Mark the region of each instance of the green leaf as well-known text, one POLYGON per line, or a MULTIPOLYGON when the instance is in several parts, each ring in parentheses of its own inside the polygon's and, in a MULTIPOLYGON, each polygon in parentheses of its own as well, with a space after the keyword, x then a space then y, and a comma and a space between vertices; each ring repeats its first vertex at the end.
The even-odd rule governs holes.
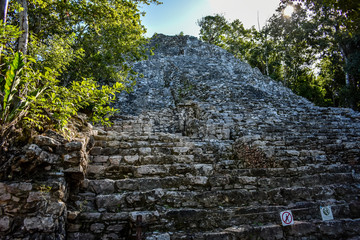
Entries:
POLYGON ((16 54, 15 52, 14 58, 11 64, 10 65, 8 70, 5 75, 4 97, 3 106, 2 105, 3 110, 2 115, 3 121, 6 121, 7 116, 6 115, 9 109, 13 97, 17 91, 17 87, 20 82, 20 78, 17 77, 17 76, 21 70, 24 65, 23 57, 21 52, 17 52, 16 54))

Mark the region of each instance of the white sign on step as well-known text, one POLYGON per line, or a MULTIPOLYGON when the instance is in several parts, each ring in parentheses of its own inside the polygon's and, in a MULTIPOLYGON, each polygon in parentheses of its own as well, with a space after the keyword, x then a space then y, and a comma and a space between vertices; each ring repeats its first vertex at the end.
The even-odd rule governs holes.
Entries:
POLYGON ((334 219, 333 216, 331 208, 331 206, 327 206, 323 207, 320 206, 320 210, 322 218, 323 221, 332 220, 334 219))
POLYGON ((282 223, 283 226, 293 225, 294 223, 294 219, 291 211, 289 210, 281 212, 280 211, 280 216, 282 223))

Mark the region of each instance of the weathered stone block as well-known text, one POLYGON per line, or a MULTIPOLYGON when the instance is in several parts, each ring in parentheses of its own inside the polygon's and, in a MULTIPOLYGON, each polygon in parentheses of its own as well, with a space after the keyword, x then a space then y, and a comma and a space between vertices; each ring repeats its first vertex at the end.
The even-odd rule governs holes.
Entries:
POLYGON ((53 218, 51 217, 29 217, 24 219, 24 226, 27 231, 36 231, 47 232, 49 233, 54 231, 55 227, 55 223, 53 218))
POLYGON ((142 165, 144 166, 139 166, 137 169, 137 174, 142 175, 155 175, 164 174, 168 172, 168 170, 165 166, 159 165, 142 165))
MULTIPOLYGON (((155 234, 151 236, 146 237, 146 240, 170 240, 171 238, 171 236, 167 233, 163 233, 165 234, 155 234)), ((213 240, 215 240, 214 238, 213 240)))
POLYGON ((96 180, 90 181, 89 186, 89 188, 97 194, 110 194, 114 193, 115 187, 114 189, 114 184, 115 184, 114 180, 106 179, 102 180, 96 180))
POLYGON ((122 231, 126 228, 125 224, 112 224, 114 225, 109 225, 106 229, 107 232, 114 232, 118 233, 122 231))
POLYGON ((109 156, 95 156, 92 158, 92 162, 95 163, 105 163, 109 160, 109 156))
POLYGON ((90 230, 95 233, 99 233, 103 232, 103 231, 105 227, 105 225, 101 223, 95 223, 90 226, 90 230))
POLYGON ((152 149, 148 147, 144 147, 146 148, 139 148, 139 154, 144 155, 150 155, 152 151, 152 149))
POLYGON ((149 224, 157 221, 159 217, 160 216, 158 211, 137 211, 133 212, 130 212, 129 215, 130 219, 132 222, 136 222, 138 216, 141 216, 143 224, 144 223, 145 223, 149 224))
POLYGON ((30 192, 28 197, 27 200, 28 203, 39 201, 41 201, 47 198, 47 194, 46 193, 38 192, 30 192))
POLYGON ((126 162, 130 164, 133 164, 137 161, 139 160, 139 156, 138 155, 134 155, 132 156, 124 156, 125 163, 126 162))
POLYGON ((110 156, 109 159, 110 165, 115 166, 119 166, 119 165, 121 162, 123 158, 122 156, 110 156))
POLYGON ((49 153, 45 151, 42 151, 39 157, 39 160, 42 162, 50 164, 59 164, 60 162, 60 156, 58 155, 49 153))
POLYGON ((46 136, 39 135, 34 138, 35 145, 36 143, 39 146, 43 146, 56 147, 61 145, 61 143, 54 139, 50 137, 46 136))
POLYGON ((82 142, 78 141, 73 141, 65 144, 65 149, 68 151, 80 151, 82 149, 84 144, 82 142))
POLYGON ((11 221, 12 221, 10 217, 8 216, 3 216, 1 217, 0 218, 0 232, 5 232, 9 230, 10 230, 11 226, 11 221))
POLYGON ((212 175, 213 171, 213 166, 210 164, 194 164, 194 167, 196 171, 197 176, 198 175, 202 175, 207 176, 212 175))
POLYGON ((317 227, 315 224, 308 222, 300 222, 296 221, 295 223, 288 228, 286 228, 287 232, 287 235, 298 237, 305 236, 310 236, 317 232, 317 227))
POLYGON ((111 195, 98 195, 95 200, 97 208, 100 209, 105 208, 103 209, 108 209, 111 211, 116 211, 125 203, 125 199, 126 195, 124 194, 115 194, 111 195))
POLYGON ((66 163, 74 165, 79 165, 82 160, 83 158, 84 160, 84 153, 81 151, 74 151, 76 152, 72 152, 63 156, 63 161, 66 163))

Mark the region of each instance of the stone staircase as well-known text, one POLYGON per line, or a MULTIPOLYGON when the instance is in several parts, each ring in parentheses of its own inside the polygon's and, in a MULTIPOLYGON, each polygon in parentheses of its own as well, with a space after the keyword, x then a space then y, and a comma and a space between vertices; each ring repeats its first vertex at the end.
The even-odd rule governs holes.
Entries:
POLYGON ((86 179, 70 194, 67 232, 68 239, 145 239, 149 240, 206 239, 214 240, 257 239, 360 239, 360 113, 347 109, 321 108, 294 94, 280 83, 274 81, 236 59, 224 50, 201 42, 192 37, 173 37, 158 35, 152 44, 158 46, 154 56, 134 65, 134 70, 144 74, 144 78, 138 80, 133 93, 119 95, 116 105, 122 110, 122 114, 114 118, 114 127, 98 128, 90 155, 86 179), (295 224, 291 226, 281 226, 280 213, 285 210, 291 210, 294 216, 295 224), (335 220, 321 221, 320 206, 331 206, 335 220))
MULTIPOLYGON (((301 165, 292 167, 246 168, 242 159, 233 154, 232 146, 236 146, 235 141, 231 140, 223 141, 209 140, 158 131, 152 120, 131 116, 123 116, 110 128, 99 128, 91 154, 86 180, 82 184, 78 193, 72 195, 73 205, 68 218, 68 239, 144 239, 213 239, 303 239, 335 239, 346 239, 360 235, 359 167, 345 162, 304 161, 301 165), (279 213, 284 210, 291 210, 297 223, 293 226, 282 228, 279 213), (335 220, 322 222, 319 207, 331 205, 335 220), (227 151, 219 152, 219 146, 227 151)), ((283 152, 308 150, 306 144, 304 149, 289 150, 287 147, 283 152)), ((284 157, 279 147, 276 158, 284 157)), ((294 153, 292 158, 301 156, 294 153)), ((276 139, 276 134, 270 136, 276 139)))

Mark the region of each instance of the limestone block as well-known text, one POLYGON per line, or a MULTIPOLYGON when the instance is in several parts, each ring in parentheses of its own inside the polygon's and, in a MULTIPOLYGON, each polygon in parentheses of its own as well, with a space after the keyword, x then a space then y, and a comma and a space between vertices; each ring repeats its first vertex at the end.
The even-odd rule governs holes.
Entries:
POLYGON ((197 175, 203 175, 207 176, 212 175, 213 171, 214 170, 212 165, 210 164, 194 164, 194 167, 196 170, 197 175))
POLYGON ((152 175, 165 174, 169 171, 168 170, 165 166, 159 165, 142 165, 144 166, 139 166, 137 169, 137 173, 140 175, 152 175))
POLYGON ((248 185, 252 184, 256 184, 256 182, 257 178, 255 177, 239 176, 238 175, 237 180, 240 184, 248 185))
POLYGON ((104 172, 106 168, 105 166, 99 165, 89 165, 87 169, 87 173, 90 174, 94 174, 96 175, 104 173, 104 172))
POLYGON ((103 208, 112 210, 116 210, 120 208, 125 202, 125 194, 114 194, 112 195, 98 195, 95 200, 97 208, 99 209, 103 208))
POLYGON ((81 211, 68 211, 67 214, 67 219, 70 220, 74 220, 79 216, 80 212, 81 211))
POLYGON ((63 213, 66 207, 65 203, 61 201, 52 201, 54 202, 49 202, 47 206, 46 213, 49 214, 56 216, 61 216, 63 213))
POLYGON ((190 177, 190 180, 192 184, 199 185, 206 185, 208 181, 208 177, 204 176, 192 176, 194 177, 190 177))
POLYGON ((266 226, 255 227, 254 230, 255 234, 259 236, 260 238, 265 239, 282 239, 284 238, 284 234, 282 229, 281 226, 277 225, 264 225, 266 226), (268 237, 272 236, 271 237, 271 238, 268 237))
POLYGON ((102 147, 93 147, 90 152, 90 154, 94 156, 99 155, 100 155, 102 151, 102 147))
POLYGON ((146 147, 144 148, 139 148, 139 153, 142 155, 150 155, 152 150, 151 148, 146 147))
POLYGON ((39 157, 39 160, 44 163, 53 164, 59 164, 60 162, 60 156, 58 155, 49 153, 45 151, 42 151, 39 157))
POLYGON ((90 226, 90 230, 95 233, 100 233, 104 230, 105 226, 104 224, 100 223, 95 223, 90 226))
POLYGON ((65 144, 65 149, 68 151, 78 151, 82 149, 83 145, 83 143, 79 141, 73 141, 65 144))
POLYGON ((170 240, 171 238, 169 234, 167 233, 163 233, 165 234, 155 234, 151 236, 146 237, 146 240, 170 240))
POLYGON ((310 235, 310 236, 317 232, 317 226, 314 224, 307 222, 303 222, 295 221, 293 225, 288 230, 288 234, 292 236, 299 237, 303 236, 310 235))
MULTIPOLYGON (((75 232, 73 233, 69 233, 67 237, 68 240, 78 240, 82 239, 89 240, 96 240, 96 236, 94 234, 90 233, 75 232)), ((112 238, 115 239, 117 238, 112 238)))
POLYGON ((123 158, 122 156, 110 156, 109 159, 110 164, 113 166, 118 166, 121 162, 123 158))
POLYGON ((11 227, 11 221, 12 221, 10 217, 8 216, 4 216, 0 217, 0 232, 4 232, 8 231, 11 227))
POLYGON ((133 164, 137 161, 139 160, 139 156, 137 155, 131 155, 129 156, 124 156, 125 163, 126 162, 130 164, 133 164))
POLYGON ((106 229, 107 232, 115 232, 117 233, 123 231, 125 228, 126 227, 125 224, 111 224, 113 225, 109 225, 106 229))
POLYGON ((118 147, 120 144, 120 142, 118 141, 107 141, 106 146, 107 147, 113 148, 114 147, 118 147))
POLYGON ((67 229, 67 232, 72 232, 70 233, 75 232, 80 232, 80 230, 82 226, 82 224, 76 224, 68 223, 67 227, 66 231, 67 229))
POLYGON ((28 146, 26 150, 26 156, 29 158, 36 157, 34 156, 39 156, 42 151, 43 151, 39 146, 35 144, 32 144, 28 146))
MULTIPOLYGON (((32 189, 32 185, 31 183, 21 182, 19 185, 19 190, 24 191, 31 191, 32 189)), ((1 194, 1 190, 0 192, 1 194)))
POLYGON ((188 152, 190 148, 188 147, 174 147, 173 150, 174 153, 177 154, 183 154, 188 152))
POLYGON ((0 182, 0 195, 6 193, 6 185, 2 182, 0 182))
POLYGON ((34 138, 34 140, 35 144, 39 146, 43 146, 56 147, 61 145, 61 143, 50 137, 46 136, 39 135, 34 138))
POLYGON ((138 190, 139 188, 139 182, 135 180, 131 179, 122 179, 124 180, 120 180, 116 181, 116 186, 119 191, 128 190, 138 190))
POLYGON ((75 165, 81 164, 80 163, 83 158, 84 160, 84 153, 81 151, 74 151, 76 152, 72 152, 63 156, 63 161, 67 163, 69 163, 75 165))
POLYGON ((300 156, 300 152, 296 150, 286 150, 285 153, 289 156, 300 156))
POLYGON ((41 201, 45 199, 43 198, 47 196, 47 194, 46 193, 38 192, 30 192, 28 197, 27 200, 28 203, 39 201, 41 201))
POLYGON ((99 221, 101 217, 101 213, 97 212, 81 212, 78 217, 79 220, 88 220, 86 221, 92 222, 99 221))
POLYGON ((129 214, 127 212, 111 213, 105 212, 107 213, 102 213, 101 218, 102 220, 107 221, 124 221, 126 222, 129 218, 129 214))
POLYGON ((0 201, 3 202, 11 200, 12 196, 10 193, 2 193, 4 194, 0 194, 0 201))
POLYGON ((107 179, 103 179, 105 180, 96 180, 90 181, 89 186, 89 188, 97 194, 109 194, 114 193, 115 188, 114 187, 115 181, 113 180, 107 179))
POLYGON ((95 156, 92 158, 92 162, 95 163, 106 163, 108 161, 109 157, 110 156, 95 156))
POLYGON ((49 232, 49 233, 54 231, 55 227, 55 223, 53 218, 51 217, 28 217, 24 219, 24 226, 27 231, 38 231, 49 232))
POLYGON ((137 216, 142 216, 142 222, 148 224, 157 221, 160 215, 158 211, 133 211, 135 212, 130 212, 129 215, 130 219, 132 222, 136 222, 137 218, 137 216))

